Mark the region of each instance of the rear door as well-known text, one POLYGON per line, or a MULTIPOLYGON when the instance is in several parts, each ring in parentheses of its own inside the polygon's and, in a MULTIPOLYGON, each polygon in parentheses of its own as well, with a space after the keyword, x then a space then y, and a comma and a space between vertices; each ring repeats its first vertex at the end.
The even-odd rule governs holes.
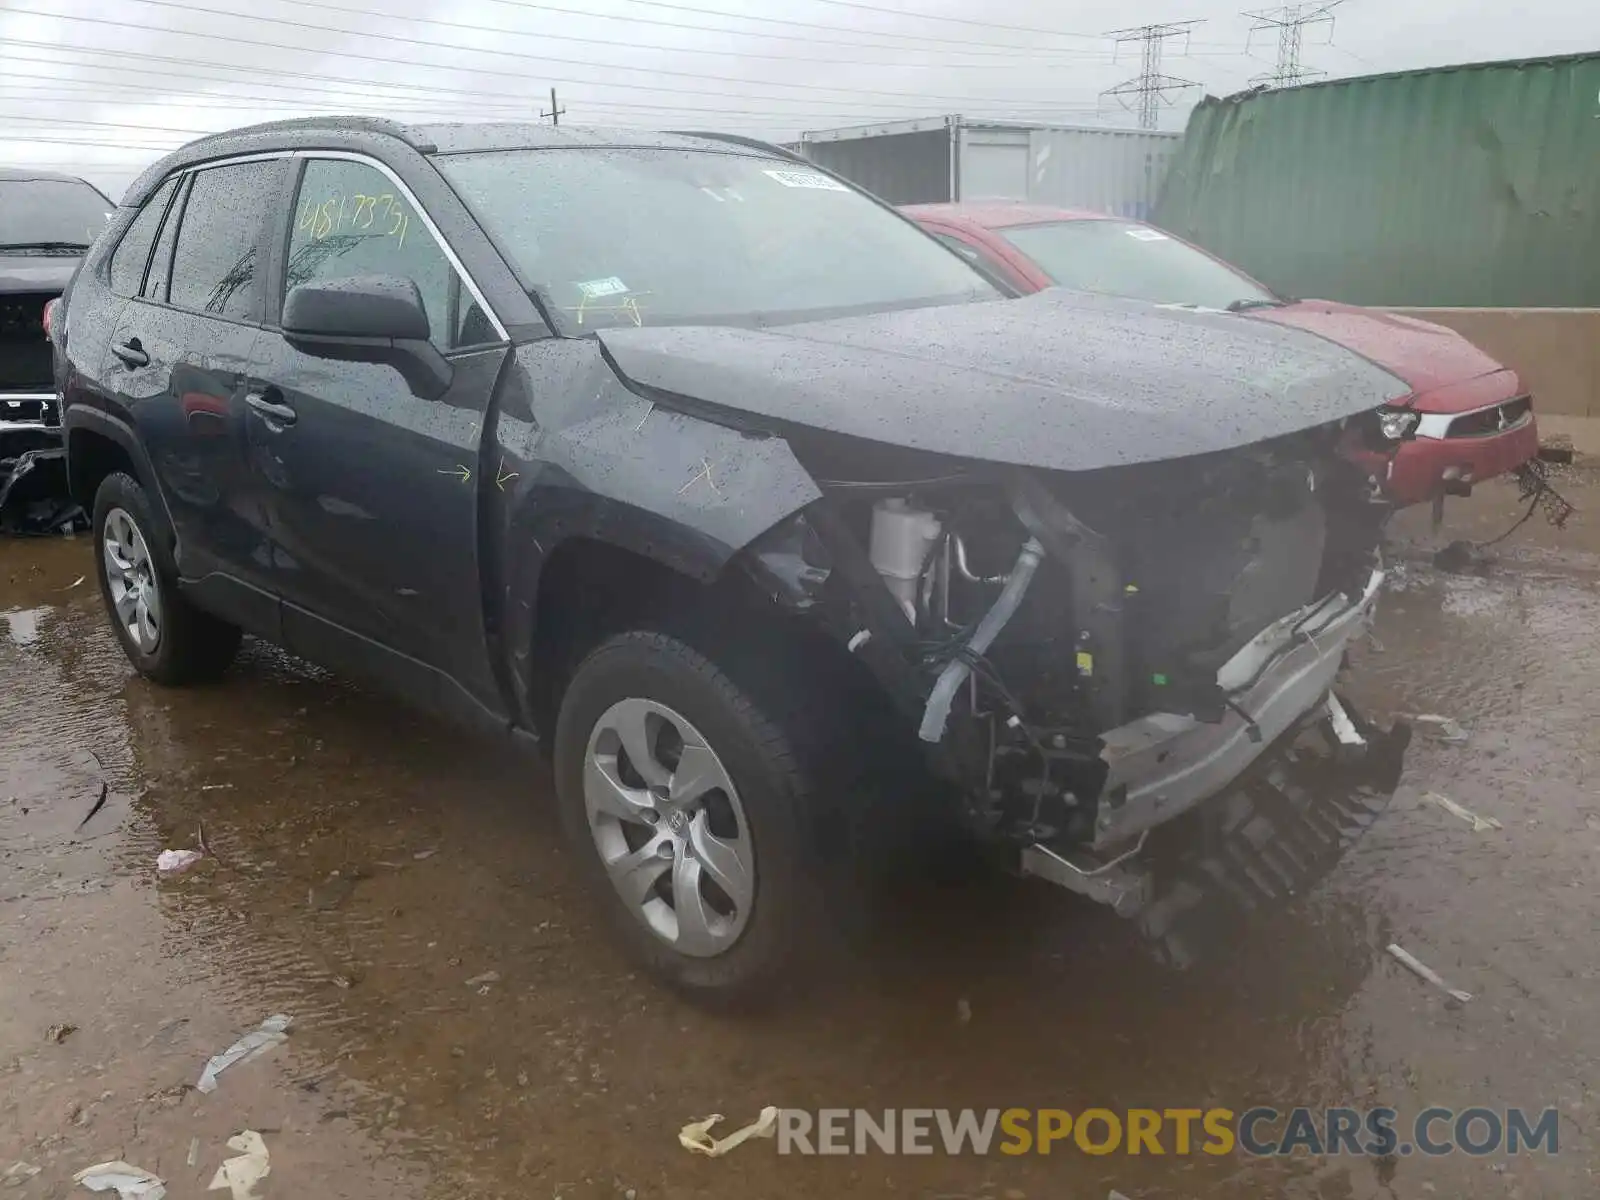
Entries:
POLYGON ((179 575, 203 591, 207 604, 256 632, 277 636, 276 603, 271 586, 271 546, 257 473, 248 467, 252 452, 244 417, 247 369, 262 328, 268 214, 279 204, 289 158, 257 158, 198 169, 184 178, 155 243, 142 288, 122 311, 103 361, 102 378, 133 421, 149 456, 176 527, 179 575))
POLYGON ((252 440, 260 445, 257 469, 267 473, 286 643, 313 660, 372 674, 412 698, 432 704, 441 673, 484 699, 497 694, 486 662, 477 539, 479 489, 507 483, 491 462, 479 473, 484 419, 509 342, 473 294, 439 234, 396 174, 371 159, 307 152, 294 205, 285 207, 282 281, 272 300, 270 320, 276 322, 283 295, 299 284, 373 274, 401 276, 415 281, 430 319, 432 342, 452 365, 449 390, 435 400, 418 396, 392 364, 309 354, 271 327, 258 346, 251 391, 261 409, 250 418, 252 440))

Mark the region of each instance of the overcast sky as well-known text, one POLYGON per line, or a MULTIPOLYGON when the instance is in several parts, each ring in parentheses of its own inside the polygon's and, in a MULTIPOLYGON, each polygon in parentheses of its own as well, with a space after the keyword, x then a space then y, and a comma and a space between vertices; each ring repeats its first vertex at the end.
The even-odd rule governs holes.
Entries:
MULTIPOLYGON (((135 173, 165 151, 201 133, 283 116, 346 110, 417 119, 539 119, 555 85, 566 123, 717 128, 788 140, 804 130, 952 113, 1087 124, 1133 125, 1134 118, 1102 93, 1139 72, 1139 45, 1116 45, 1105 33, 1135 24, 1203 19, 1187 38, 1165 42, 1162 70, 1201 86, 1174 95, 1163 124, 1177 129, 1195 98, 1239 90, 1273 68, 1279 39, 1221 0, 683 0, 61 0, 0 0, 0 164, 67 170, 89 177, 116 197, 135 173)), ((1585 0, 1345 0, 1331 21, 1305 29, 1302 62, 1333 76, 1600 49, 1600 2, 1585 0)))

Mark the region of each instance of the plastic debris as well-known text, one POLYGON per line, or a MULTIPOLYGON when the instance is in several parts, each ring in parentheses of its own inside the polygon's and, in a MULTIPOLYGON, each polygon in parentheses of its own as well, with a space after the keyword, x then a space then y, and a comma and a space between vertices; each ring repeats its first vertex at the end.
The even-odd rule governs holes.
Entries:
POLYGON ((465 986, 469 988, 477 988, 486 986, 500 981, 501 977, 498 972, 492 970, 465 980, 465 986))
POLYGON ((756 1120, 722 1139, 714 1139, 709 1130, 724 1119, 721 1113, 685 1125, 679 1132, 679 1143, 689 1151, 711 1157, 721 1157, 746 1141, 757 1138, 771 1138, 775 1133, 779 1110, 776 1106, 763 1107, 756 1120))
POLYGON ((215 1092, 219 1073, 237 1064, 253 1059, 287 1040, 286 1031, 292 1020, 288 1015, 278 1014, 268 1018, 255 1030, 245 1035, 224 1051, 208 1060, 196 1085, 196 1090, 202 1093, 215 1092))
POLYGON ((19 1187, 25 1182, 41 1173, 41 1167, 19 1160, 0 1174, 0 1183, 7 1187, 19 1187))
POLYGON ((970 1002, 967 998, 963 997, 958 999, 957 1004, 957 1018, 959 1023, 965 1025, 970 1023, 972 1018, 972 1011, 970 1002))
POLYGON ((72 1180, 93 1192, 115 1191, 121 1200, 162 1200, 166 1195, 164 1181, 145 1170, 122 1161, 113 1161, 92 1166, 76 1173, 72 1180))
POLYGON ((1113 1187, 1106 1200, 1130 1200, 1130 1198, 1113 1187))
POLYGON ((1396 943, 1391 943, 1386 948, 1388 953, 1417 976, 1439 988, 1457 1002, 1464 1004, 1474 999, 1472 994, 1449 986, 1438 974, 1396 943))
POLYGON ((176 875, 185 871, 203 859, 204 855, 200 851, 188 849, 176 850, 169 849, 161 852, 157 859, 157 872, 164 875, 176 875))
POLYGON ((413 859, 417 861, 424 861, 432 857, 438 853, 437 848, 431 848, 413 853, 413 859))
POLYGON ((186 1159, 186 1166, 193 1167, 198 1164, 199 1157, 200 1139, 194 1136, 191 1141, 186 1159))
POLYGON ((1437 740, 1450 744, 1465 744, 1470 738, 1468 731, 1452 718, 1438 714, 1414 714, 1407 717, 1412 722, 1429 728, 1437 740))
POLYGON ((230 1190, 232 1200, 255 1200, 257 1186, 270 1172, 270 1156, 262 1136, 254 1130, 243 1130, 228 1140, 227 1147, 239 1152, 238 1156, 224 1160, 206 1190, 230 1190))
POLYGON ((1429 792, 1422 797, 1424 801, 1433 804, 1454 816, 1471 824, 1474 832, 1503 829, 1501 822, 1497 818, 1480 816, 1441 793, 1429 792))

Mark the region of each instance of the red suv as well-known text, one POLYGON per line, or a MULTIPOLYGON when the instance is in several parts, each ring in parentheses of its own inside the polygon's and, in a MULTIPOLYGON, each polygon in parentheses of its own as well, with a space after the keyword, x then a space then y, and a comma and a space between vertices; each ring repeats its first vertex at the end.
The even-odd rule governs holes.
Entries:
POLYGON ((1515 374, 1450 329, 1396 314, 1319 300, 1288 300, 1199 248, 1147 224, 1097 213, 1014 203, 910 205, 902 211, 988 274, 1025 294, 1058 286, 1194 308, 1225 310, 1249 319, 1294 326, 1343 346, 1395 374, 1413 389, 1411 395, 1380 410, 1368 440, 1350 452, 1379 477, 1392 501, 1406 506, 1449 493, 1466 493, 1472 484, 1512 470, 1537 455, 1538 437, 1532 401, 1515 374))

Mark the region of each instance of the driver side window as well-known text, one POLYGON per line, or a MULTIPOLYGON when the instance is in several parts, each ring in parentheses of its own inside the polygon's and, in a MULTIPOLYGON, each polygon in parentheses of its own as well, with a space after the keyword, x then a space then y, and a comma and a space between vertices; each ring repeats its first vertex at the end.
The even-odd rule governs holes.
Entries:
POLYGON ((443 352, 469 343, 474 327, 462 305, 475 309, 470 293, 461 288, 459 276, 408 199, 383 172, 366 163, 335 159, 312 159, 307 162, 300 183, 286 261, 285 291, 308 282, 364 275, 388 275, 409 278, 417 285, 430 325, 432 342, 443 352))

